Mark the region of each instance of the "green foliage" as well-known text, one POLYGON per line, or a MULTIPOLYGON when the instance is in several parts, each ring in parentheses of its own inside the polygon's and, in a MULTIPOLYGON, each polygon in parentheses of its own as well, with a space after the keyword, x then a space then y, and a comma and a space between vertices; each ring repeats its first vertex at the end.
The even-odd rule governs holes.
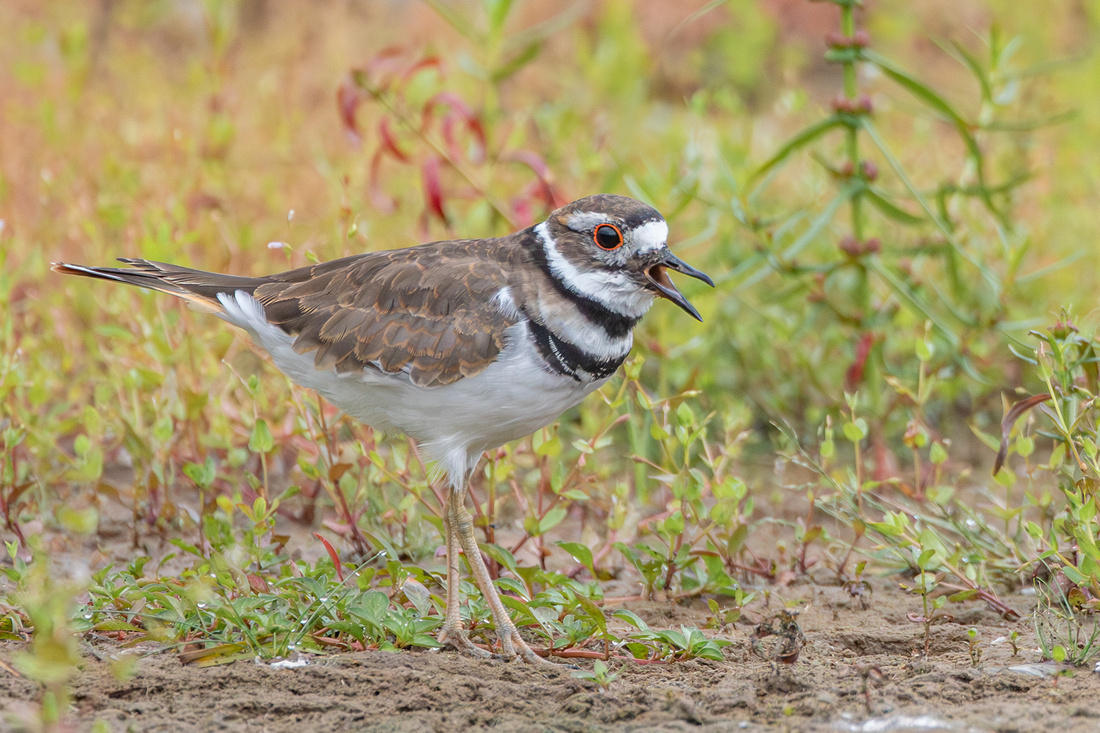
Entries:
POLYGON ((606 689, 619 675, 619 672, 611 672, 603 660, 595 660, 592 671, 582 670, 572 672, 572 676, 579 679, 589 680, 593 682, 602 689, 606 689))
MULTIPOLYGON (((735 391, 752 393, 758 408, 801 429, 843 405, 843 394, 860 392, 873 431, 891 433, 902 420, 891 380, 913 380, 917 364, 911 357, 914 341, 918 342, 922 374, 935 375, 944 383, 928 395, 934 404, 965 394, 978 398, 1000 378, 1003 363, 981 358, 1004 344, 1002 326, 1030 304, 1020 284, 1022 259, 1031 246, 1028 232, 1011 218, 1012 206, 1027 178, 1013 169, 992 183, 990 169, 999 149, 1012 144, 1001 118, 1017 107, 1005 90, 1023 82, 1012 53, 995 33, 988 39, 987 58, 979 60, 961 47, 954 47, 966 72, 973 74, 984 95, 973 110, 963 111, 930 86, 869 47, 871 36, 855 27, 852 4, 841 3, 841 33, 830 35, 826 60, 841 66, 844 87, 829 116, 800 130, 766 159, 737 191, 732 215, 750 232, 757 251, 735 264, 732 284, 770 329, 735 329, 719 324, 729 337, 720 353, 740 365, 723 378, 745 380, 769 372, 783 378, 764 389, 739 381, 722 384, 735 391), (873 70, 912 98, 922 112, 949 122, 963 151, 957 170, 943 172, 941 184, 918 182, 887 138, 887 131, 904 123, 872 102, 870 92, 889 93, 891 88, 861 90, 860 74, 873 70), (816 192, 823 205, 778 212, 767 194, 783 181, 784 167, 806 175, 796 159, 809 153, 833 190, 816 192), (782 348, 789 343, 800 344, 797 352, 782 348)), ((742 308, 732 306, 726 315, 739 320, 742 308)))
POLYGON ((1100 657, 1100 618, 1097 614, 1094 599, 1090 604, 1075 584, 1067 582, 1056 574, 1052 582, 1040 582, 1036 584, 1039 599, 1032 616, 1032 620, 1043 658, 1057 662, 1080 666, 1092 664, 1100 657))
POLYGON ((28 567, 19 560, 15 543, 10 543, 7 548, 12 570, 5 571, 9 578, 17 581, 14 601, 25 616, 25 625, 33 630, 30 646, 14 655, 13 662, 20 673, 41 686, 39 722, 47 730, 58 725, 67 711, 70 699, 68 683, 77 673, 80 657, 78 644, 74 632, 73 616, 76 596, 82 591, 77 584, 59 581, 45 554, 40 552, 28 567))

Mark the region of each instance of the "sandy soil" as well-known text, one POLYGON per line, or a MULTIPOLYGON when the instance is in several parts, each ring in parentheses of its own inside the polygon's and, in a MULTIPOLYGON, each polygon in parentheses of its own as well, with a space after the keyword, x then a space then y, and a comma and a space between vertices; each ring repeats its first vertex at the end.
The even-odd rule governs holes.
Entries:
MULTIPOLYGON (((155 654, 141 659, 134 676, 121 681, 112 674, 109 661, 119 648, 88 645, 84 668, 74 684, 74 725, 85 730, 97 720, 116 731, 445 731, 490 729, 504 731, 665 731, 698 730, 901 731, 916 730, 1011 731, 1100 729, 1100 675, 1084 669, 1069 677, 1053 677, 1054 667, 1040 664, 1029 622, 1008 623, 977 603, 947 607, 955 621, 934 626, 930 654, 922 658, 923 627, 905 618, 918 610, 918 601, 881 578, 866 610, 838 587, 821 587, 805 581, 781 591, 785 599, 803 598, 809 604, 798 617, 807 641, 795 665, 773 665, 752 652, 752 623, 742 624, 723 636, 733 641, 723 662, 695 661, 666 665, 611 664, 622 672, 605 690, 573 676, 567 668, 556 674, 515 662, 475 660, 453 652, 361 653, 308 658, 308 665, 290 669, 246 662, 206 669, 182 665, 173 654, 155 654), (967 628, 979 629, 982 660, 974 667, 968 652, 967 628), (1015 629, 1020 632, 1020 654, 1014 658, 1009 643, 994 641, 1015 629)), ((640 601, 628 606, 653 626, 705 625, 705 606, 640 601)), ((28 711, 37 691, 32 683, 8 672, 0 672, 0 702, 10 715, 28 711)), ((771 610, 754 601, 747 614, 755 622, 775 611, 775 592, 771 610)), ((1017 596, 1006 599, 1021 611, 1029 610, 1029 598, 1017 596)), ((9 661, 17 645, 0 646, 0 660, 9 661)))

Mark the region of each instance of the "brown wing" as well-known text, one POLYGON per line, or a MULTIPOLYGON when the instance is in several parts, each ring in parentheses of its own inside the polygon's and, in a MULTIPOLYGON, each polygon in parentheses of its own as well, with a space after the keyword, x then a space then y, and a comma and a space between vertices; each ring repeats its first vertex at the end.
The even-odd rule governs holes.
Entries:
POLYGON ((315 352, 315 366, 345 372, 373 369, 389 374, 405 372, 416 386, 444 385, 482 372, 504 347, 504 331, 515 322, 491 304, 491 299, 508 284, 506 259, 512 253, 504 250, 499 240, 457 240, 406 249, 355 256, 264 278, 253 294, 264 306, 268 320, 296 337, 294 348, 300 353, 315 352))

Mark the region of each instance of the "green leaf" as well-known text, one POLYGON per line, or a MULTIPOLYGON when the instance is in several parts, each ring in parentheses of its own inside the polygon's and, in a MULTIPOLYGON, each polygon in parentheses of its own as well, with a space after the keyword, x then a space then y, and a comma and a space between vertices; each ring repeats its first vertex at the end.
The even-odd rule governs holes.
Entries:
POLYGON ((666 519, 661 524, 664 531, 670 536, 680 535, 684 531, 685 525, 685 521, 681 510, 676 510, 666 519))
POLYGON ((843 123, 839 117, 832 116, 803 129, 793 137, 777 149, 776 153, 757 169, 749 178, 746 184, 746 188, 750 188, 773 168, 787 159, 792 154, 815 140, 831 130, 841 127, 843 123))
POLYGON ((873 187, 868 187, 864 193, 864 198, 869 201, 882 213, 889 218, 905 225, 914 226, 926 223, 927 218, 912 214, 896 205, 880 193, 873 187))
POLYGON ((248 446, 251 451, 255 453, 267 453, 273 450, 274 446, 274 439, 265 420, 259 418, 254 425, 250 438, 248 446))
POLYGON ((380 624, 385 617, 389 604, 389 599, 382 591, 371 590, 366 592, 360 597, 358 606, 366 620, 380 624))
POLYGON ((216 477, 217 471, 213 456, 208 456, 204 464, 186 463, 183 468, 184 474, 196 484, 199 488, 208 488, 213 482, 216 477))
POLYGON ((567 509, 563 506, 559 504, 548 511, 539 522, 538 527, 538 535, 543 535, 564 520, 567 515, 567 509))
POLYGON ((58 509, 57 518, 63 528, 75 534, 86 535, 91 535, 97 530, 99 517, 97 509, 93 506, 80 510, 64 505, 58 509))
POLYGON ((572 556, 575 561, 579 563, 591 572, 595 577, 594 560, 591 550, 585 545, 579 543, 569 542, 557 542, 556 544, 572 556))
POLYGON ((647 624, 636 614, 632 611, 626 609, 622 609, 613 613, 614 617, 626 622, 639 631, 646 632, 650 630, 647 624))
POLYGON ((866 420, 863 418, 856 418, 855 420, 846 422, 843 427, 843 432, 845 436, 849 441, 854 443, 859 442, 867 437, 868 431, 866 420))
POLYGON ((542 624, 527 603, 508 595, 501 595, 500 598, 503 604, 513 611, 517 613, 521 618, 527 620, 523 623, 529 623, 536 624, 541 628, 542 624))
POLYGON ((586 616, 597 628, 602 636, 608 634, 606 618, 602 610, 586 596, 577 594, 576 599, 578 604, 585 612, 586 616))
POLYGON ((517 595, 521 600, 528 601, 530 600, 528 591, 524 584, 515 578, 507 577, 499 577, 494 583, 500 590, 517 595))
POLYGON ((738 499, 731 498, 727 498, 719 501, 710 509, 710 519, 717 525, 723 526, 729 523, 738 513, 740 503, 738 499))
POLYGON ((507 549, 496 544, 484 543, 479 545, 482 551, 497 563, 511 572, 516 573, 518 565, 514 555, 507 549))
POLYGON ((1077 585, 1083 585, 1088 583, 1089 579, 1074 566, 1065 566, 1062 569, 1064 575, 1073 583, 1077 585))

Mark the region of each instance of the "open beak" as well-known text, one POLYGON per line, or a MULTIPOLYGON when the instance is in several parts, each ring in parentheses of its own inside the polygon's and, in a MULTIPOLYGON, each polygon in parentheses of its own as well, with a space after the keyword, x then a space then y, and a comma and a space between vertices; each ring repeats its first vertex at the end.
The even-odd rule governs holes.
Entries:
POLYGON ((702 281, 713 287, 714 283, 706 274, 688 265, 672 254, 670 250, 664 248, 659 261, 645 270, 645 276, 660 296, 672 301, 696 319, 702 321, 699 313, 674 285, 667 273, 669 269, 702 281))

